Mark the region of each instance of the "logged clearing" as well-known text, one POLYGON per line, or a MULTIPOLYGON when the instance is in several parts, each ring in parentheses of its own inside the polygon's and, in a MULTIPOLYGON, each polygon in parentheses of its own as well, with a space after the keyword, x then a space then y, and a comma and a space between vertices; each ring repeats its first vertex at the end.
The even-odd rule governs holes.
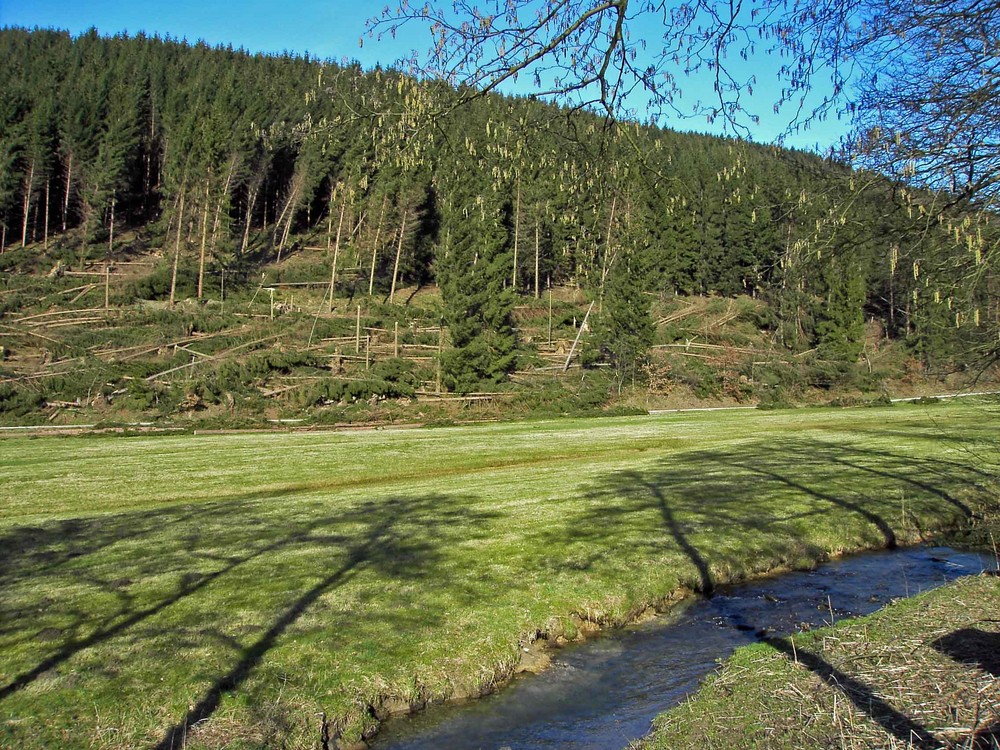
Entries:
POLYGON ((517 669, 522 645, 539 637, 572 638, 593 627, 619 625, 688 591, 850 551, 909 543, 941 529, 969 526, 981 511, 996 504, 995 441, 1000 415, 995 405, 963 402, 867 409, 720 412, 401 431, 4 439, 0 450, 0 747, 214 748, 350 744, 373 732, 386 714, 492 690, 517 669))

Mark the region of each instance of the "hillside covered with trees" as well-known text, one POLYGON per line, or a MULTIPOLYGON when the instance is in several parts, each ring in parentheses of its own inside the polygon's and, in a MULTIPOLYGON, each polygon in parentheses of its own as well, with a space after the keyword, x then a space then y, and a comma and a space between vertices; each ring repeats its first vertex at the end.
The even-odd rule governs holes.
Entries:
POLYGON ((809 391, 883 394, 888 384, 980 368, 996 352, 996 281, 981 252, 998 241, 990 213, 961 213, 943 192, 925 192, 809 154, 632 124, 622 125, 529 98, 474 97, 397 73, 292 56, 266 56, 148 37, 125 38, 0 29, 0 418, 9 421, 64 419, 88 408, 111 420, 213 410, 230 415, 355 421, 399 399, 434 398, 399 418, 427 417, 448 393, 501 402, 513 412, 599 407, 636 387, 669 400, 671 392, 746 402, 783 403, 809 391))

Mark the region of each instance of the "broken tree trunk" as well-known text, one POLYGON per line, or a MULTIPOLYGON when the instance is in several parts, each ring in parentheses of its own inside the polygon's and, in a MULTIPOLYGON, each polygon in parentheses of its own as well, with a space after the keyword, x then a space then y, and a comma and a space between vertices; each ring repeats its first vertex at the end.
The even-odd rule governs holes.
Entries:
POLYGON ((203 296, 204 269, 207 246, 209 202, 209 178, 206 177, 201 225, 202 225, 199 256, 199 266, 197 288, 197 299, 201 300, 203 296))
POLYGON ((369 283, 368 295, 372 297, 376 263, 377 257, 378 244, 380 237, 383 224, 387 201, 387 197, 384 197, 383 200, 379 220, 376 231, 375 240, 373 244, 369 283))
POLYGON ((173 307, 176 299, 176 290, 177 276, 181 245, 181 239, 183 223, 184 203, 184 192, 182 187, 179 197, 179 202, 177 226, 177 231, 175 239, 175 250, 172 269, 169 302, 170 306, 173 307))
POLYGON ((47 251, 48 247, 48 235, 50 216, 50 188, 51 178, 47 178, 45 184, 45 204, 44 215, 43 238, 43 246, 47 251))
POLYGON ((572 357, 586 327, 587 321, 592 310, 596 302, 591 302, 587 312, 574 341, 563 368, 563 372, 569 369, 569 368, 572 357))
POLYGON ((397 244, 397 249, 394 264, 389 301, 391 305, 394 301, 394 297, 396 289, 399 266, 401 254, 405 233, 407 214, 404 210, 402 218, 402 223, 399 232, 399 240, 397 244))
POLYGON ((296 172, 292 178, 288 196, 281 213, 276 222, 275 237, 281 229, 281 238, 278 244, 276 262, 280 263, 283 251, 287 243, 291 228, 298 210, 298 205, 305 187, 306 176, 304 172, 296 172))
POLYGON ((68 156, 66 175, 66 179, 64 196, 62 210, 62 221, 61 225, 63 234, 67 231, 67 220, 71 190, 73 173, 73 155, 71 152, 68 156))
POLYGON ((360 353, 360 341, 361 319, 361 307, 359 303, 357 306, 356 328, 355 339, 355 349, 356 353, 360 353))
POLYGON ((215 361, 223 358, 238 351, 285 336, 283 332, 282 334, 277 334, 236 346, 214 355, 203 355, 203 359, 198 359, 183 365, 177 366, 145 378, 146 382, 151 382, 165 375, 192 367, 204 362, 215 361))
POLYGON ((34 184, 34 174, 35 164, 33 159, 29 166, 29 172, 25 179, 25 184, 23 206, 22 231, 22 248, 27 245, 30 210, 31 206, 31 200, 34 184))
POLYGON ((606 235, 605 248, 602 261, 602 267, 600 287, 600 298, 603 299, 605 284, 611 265, 615 259, 613 254, 609 262, 609 253, 611 253, 611 247, 612 231, 617 200, 617 196, 613 196, 612 204, 610 210, 606 235))
MULTIPOLYGON (((343 226, 346 209, 347 195, 345 192, 342 202, 335 242, 334 245, 329 292, 329 311, 332 312, 334 308, 334 299, 339 252, 343 226)), ((328 244, 330 237, 330 231, 332 228, 332 212, 330 218, 331 225, 328 228, 328 244)))
POLYGON ((535 227, 535 264, 534 295, 535 299, 540 298, 540 253, 539 230, 539 223, 536 218, 535 227))
POLYGON ((256 181, 249 193, 245 218, 243 235, 240 252, 241 258, 246 252, 248 247, 250 227, 252 212, 258 196, 260 188, 260 183, 256 181))
POLYGON ((519 236, 520 192, 520 183, 518 182, 516 197, 514 222, 513 255, 513 264, 511 283, 512 289, 516 292, 517 288, 518 264, 519 236))
POLYGON ((116 201, 114 196, 112 196, 109 212, 109 237, 108 252, 110 257, 113 252, 114 233, 115 225, 115 213, 116 201))

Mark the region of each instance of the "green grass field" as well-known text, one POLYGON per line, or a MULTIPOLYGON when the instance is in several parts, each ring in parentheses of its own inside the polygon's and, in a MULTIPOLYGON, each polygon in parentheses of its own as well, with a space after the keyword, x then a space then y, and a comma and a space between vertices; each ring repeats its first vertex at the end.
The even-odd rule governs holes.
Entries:
POLYGON ((136 437, 9 438, 0 442, 0 747, 317 747, 326 735, 356 741, 390 710, 490 690, 517 667, 521 645, 539 632, 572 637, 589 624, 619 625, 683 588, 696 589, 849 550, 907 543, 933 531, 962 524, 997 497, 991 464, 1000 417, 995 406, 953 403, 876 409, 718 412, 401 431, 136 437))

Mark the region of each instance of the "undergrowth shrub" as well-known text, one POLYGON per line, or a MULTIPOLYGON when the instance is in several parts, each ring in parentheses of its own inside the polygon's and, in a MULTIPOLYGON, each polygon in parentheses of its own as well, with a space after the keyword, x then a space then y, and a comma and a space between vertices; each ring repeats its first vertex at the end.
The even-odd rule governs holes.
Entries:
POLYGON ((792 409, 797 408, 785 395, 779 392, 775 392, 762 397, 758 403, 757 408, 763 410, 771 410, 792 409))
POLYGON ((882 390, 885 376, 885 372, 877 371, 870 371, 864 366, 858 363, 817 359, 813 359, 805 364, 807 386, 829 391, 834 388, 856 389, 865 393, 876 392, 882 390))
POLYGON ((858 407, 875 407, 894 406, 888 394, 883 394, 874 398, 870 398, 855 396, 842 396, 835 398, 828 402, 828 406, 845 408, 858 407))
POLYGON ((117 401, 123 407, 130 410, 147 411, 158 405, 159 397, 159 389, 142 378, 130 378, 124 381, 124 394, 119 394, 117 401))
POLYGON ((673 377, 680 382, 688 386, 697 397, 703 399, 717 396, 722 392, 723 382, 718 371, 702 361, 695 358, 677 357, 674 362, 673 377))
POLYGON ((314 354, 306 352, 271 350, 250 355, 243 359, 223 362, 214 373, 212 390, 217 393, 225 390, 244 391, 256 383, 274 375, 289 374, 304 367, 313 370, 322 368, 323 364, 314 354))
POLYGON ((402 359, 391 358, 378 363, 361 378, 349 380, 331 377, 301 390, 299 397, 300 404, 306 407, 339 403, 350 404, 365 401, 403 398, 408 399, 415 398, 417 388, 421 381, 418 371, 414 363, 402 359))
MULTIPOLYGON (((123 295, 126 299, 136 299, 156 300, 169 298, 173 269, 171 263, 164 261, 149 274, 128 284, 125 288, 123 295)), ((180 299, 197 296, 197 273, 195 268, 182 265, 178 267, 175 294, 175 298, 180 299)))
POLYGON ((579 382, 574 384, 563 381, 551 380, 531 389, 520 392, 510 401, 511 409, 537 417, 584 416, 603 413, 611 395, 611 378, 603 371, 588 372, 579 382))
POLYGON ((17 418, 24 417, 43 407, 45 403, 45 396, 41 393, 18 388, 11 384, 3 383, 0 387, 0 414, 17 418))

